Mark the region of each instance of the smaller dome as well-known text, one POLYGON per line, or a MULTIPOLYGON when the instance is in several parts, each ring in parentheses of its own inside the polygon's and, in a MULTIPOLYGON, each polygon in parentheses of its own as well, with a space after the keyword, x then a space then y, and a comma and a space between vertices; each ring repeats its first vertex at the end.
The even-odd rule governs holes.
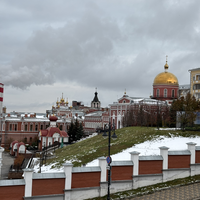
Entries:
POLYGON ((60 103, 63 103, 65 100, 62 98, 60 101, 60 103))
POLYGON ((167 63, 167 60, 166 63, 164 66, 165 70, 167 71, 169 67, 167 63))
POLYGON ((49 119, 51 121, 57 121, 59 119, 55 116, 50 116, 49 119))

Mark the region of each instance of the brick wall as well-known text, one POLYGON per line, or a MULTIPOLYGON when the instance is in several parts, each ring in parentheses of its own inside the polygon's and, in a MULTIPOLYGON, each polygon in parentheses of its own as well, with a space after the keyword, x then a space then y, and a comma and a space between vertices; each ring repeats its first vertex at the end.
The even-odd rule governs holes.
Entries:
POLYGON ((72 188, 77 188, 92 187, 96 187, 100 186, 100 177, 101 173, 99 172, 84 172, 80 173, 72 173, 72 188))
POLYGON ((23 200, 24 193, 25 191, 25 187, 24 185, 20 186, 21 185, 17 186, 1 186, 0 189, 0 200, 23 200))
POLYGON ((139 163, 139 175, 146 174, 158 174, 162 173, 162 167, 163 161, 161 160, 150 160, 152 161, 146 160, 147 161, 143 160, 140 160, 139 163))
POLYGON ((111 178, 113 181, 116 180, 132 180, 133 170, 133 166, 112 166, 111 178))
POLYGON ((169 155, 168 158, 168 166, 169 170, 171 168, 190 168, 190 155, 169 155))
POLYGON ((58 194, 63 194, 64 192, 65 184, 65 180, 64 178, 61 178, 57 179, 35 179, 33 180, 32 193, 33 196, 41 195, 58 194))
POLYGON ((200 163, 200 151, 196 151, 195 158, 195 163, 200 163))

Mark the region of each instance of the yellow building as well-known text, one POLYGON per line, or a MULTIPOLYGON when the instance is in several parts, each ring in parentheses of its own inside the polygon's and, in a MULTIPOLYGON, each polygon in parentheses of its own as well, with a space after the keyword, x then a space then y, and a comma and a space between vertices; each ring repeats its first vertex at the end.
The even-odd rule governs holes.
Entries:
POLYGON ((194 96, 195 98, 196 96, 196 99, 200 100, 200 68, 195 68, 197 69, 191 69, 189 70, 190 74, 190 94, 194 96))

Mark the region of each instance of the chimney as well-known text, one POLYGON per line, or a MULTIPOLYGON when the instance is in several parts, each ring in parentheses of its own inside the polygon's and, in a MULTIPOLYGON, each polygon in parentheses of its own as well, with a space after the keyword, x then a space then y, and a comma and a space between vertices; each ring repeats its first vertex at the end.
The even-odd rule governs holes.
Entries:
POLYGON ((4 88, 4 84, 0 83, 0 114, 1 114, 3 110, 2 111, 3 107, 3 96, 4 88))

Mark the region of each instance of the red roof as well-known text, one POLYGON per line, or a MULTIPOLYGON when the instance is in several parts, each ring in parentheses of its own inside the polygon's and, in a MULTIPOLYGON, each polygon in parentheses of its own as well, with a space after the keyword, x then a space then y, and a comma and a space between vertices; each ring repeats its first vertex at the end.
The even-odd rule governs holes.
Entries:
POLYGON ((25 145, 23 142, 21 142, 18 144, 18 148, 19 147, 22 145, 26 146, 25 145))
POLYGON ((58 133, 60 136, 61 137, 69 137, 67 133, 68 132, 62 131, 60 131, 60 129, 56 127, 49 127, 45 130, 41 130, 41 136, 46 137, 52 137, 54 133, 58 133))
POLYGON ((18 142, 17 140, 14 141, 10 144, 14 145, 15 143, 19 143, 18 142))

